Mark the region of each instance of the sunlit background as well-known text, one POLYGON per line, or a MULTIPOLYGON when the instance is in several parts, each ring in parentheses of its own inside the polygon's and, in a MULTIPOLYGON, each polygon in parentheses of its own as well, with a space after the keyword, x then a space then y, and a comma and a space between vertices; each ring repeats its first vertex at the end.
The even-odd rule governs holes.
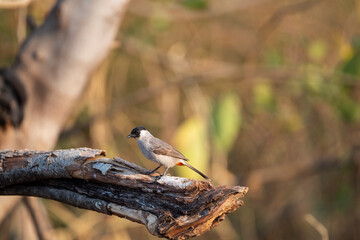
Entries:
MULTIPOLYGON (((219 226, 197 238, 206 240, 259 239, 326 239, 327 232, 331 239, 358 239, 360 235, 360 157, 358 150, 360 134, 360 1, 354 0, 222 0, 200 0, 156 1, 134 0, 130 4, 109 56, 94 73, 81 101, 60 137, 57 148, 90 147, 106 150, 108 156, 118 156, 150 169, 158 166, 143 157, 135 141, 126 137, 135 126, 143 125, 156 136, 170 143, 190 159, 190 163, 210 177, 215 185, 246 185, 251 189, 244 199, 245 205, 227 217, 219 226)), ((78 209, 53 201, 44 200, 57 239, 158 239, 148 233, 145 227, 127 220, 78 209)), ((25 19, 29 13, 40 25, 54 2, 48 1, 32 1, 29 7, 18 9, 0 9, 0 66, 11 66, 21 43, 27 34, 25 19)), ((20 208, 0 224, 0 239, 17 239, 25 234, 28 226, 19 227, 19 217, 27 214, 20 208)), ((169 172, 174 175, 202 180, 197 174, 184 167, 175 167, 169 172)), ((25 239, 36 239, 30 232, 25 239)))

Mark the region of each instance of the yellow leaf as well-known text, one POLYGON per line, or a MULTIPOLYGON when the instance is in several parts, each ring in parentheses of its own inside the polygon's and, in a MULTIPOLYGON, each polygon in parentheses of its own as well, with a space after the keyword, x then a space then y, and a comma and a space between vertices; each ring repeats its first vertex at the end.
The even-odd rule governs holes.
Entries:
MULTIPOLYGON (((174 141, 176 148, 181 152, 190 160, 189 163, 190 164, 205 174, 206 170, 208 166, 209 156, 209 144, 207 134, 207 122, 204 118, 197 116, 192 116, 184 121, 177 130, 175 134, 174 141)), ((177 167, 176 170, 179 174, 179 176, 190 178, 203 179, 199 175, 186 167, 177 167)))

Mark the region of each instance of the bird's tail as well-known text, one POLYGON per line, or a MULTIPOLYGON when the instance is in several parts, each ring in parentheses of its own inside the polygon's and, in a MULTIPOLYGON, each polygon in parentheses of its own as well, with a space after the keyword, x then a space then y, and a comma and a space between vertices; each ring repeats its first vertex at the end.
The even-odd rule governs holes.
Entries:
POLYGON ((179 165, 184 165, 188 167, 200 175, 204 178, 209 181, 211 181, 211 179, 209 178, 204 174, 195 168, 185 161, 183 160, 181 160, 179 165))

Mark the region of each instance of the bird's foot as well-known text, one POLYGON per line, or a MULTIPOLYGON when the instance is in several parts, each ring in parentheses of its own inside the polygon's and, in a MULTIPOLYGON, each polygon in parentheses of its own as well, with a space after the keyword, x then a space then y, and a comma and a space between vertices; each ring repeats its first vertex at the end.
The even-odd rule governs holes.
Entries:
POLYGON ((150 175, 156 172, 156 170, 158 170, 161 166, 160 164, 158 167, 153 170, 148 172, 147 174, 150 175))
POLYGON ((155 180, 157 181, 161 179, 163 176, 164 175, 157 175, 159 176, 155 176, 155 180))

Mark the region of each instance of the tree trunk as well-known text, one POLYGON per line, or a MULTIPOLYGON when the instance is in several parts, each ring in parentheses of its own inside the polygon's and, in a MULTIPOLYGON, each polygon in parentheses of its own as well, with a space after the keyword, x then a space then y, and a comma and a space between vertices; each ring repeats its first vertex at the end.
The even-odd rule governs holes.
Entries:
POLYGON ((12 70, 19 79, 25 86, 27 97, 23 121, 19 128, 14 128, 8 125, 4 131, 0 131, 0 149, 19 149, 26 148, 46 150, 53 149, 56 143, 61 129, 71 113, 91 74, 108 53, 129 0, 107 0, 103 1, 89 0, 68 1, 64 0, 58 0, 54 7, 42 25, 36 29, 24 42, 19 52, 12 70))
MULTIPOLYGON (((0 87, 7 87, 3 92, 12 94, 0 94, 0 103, 6 106, 0 106, 0 122, 3 129, 0 130, 0 149, 22 149, 26 148, 44 150, 49 150, 54 148, 61 130, 65 122, 69 117, 88 81, 90 75, 103 60, 107 56, 119 27, 120 22, 124 15, 129 0, 106 0, 102 1, 90 0, 58 0, 42 25, 34 30, 23 43, 13 66, 5 71, 0 72, 0 87), (10 110, 10 113, 3 114, 3 109, 10 110), (17 121, 5 121, 14 117, 17 121), (11 95, 15 99, 8 99, 11 95), (4 121, 2 116, 7 116, 4 121)), ((0 202, 2 209, 0 216, 0 221, 11 213, 16 206, 21 202, 19 197, 1 197, 0 202)))

